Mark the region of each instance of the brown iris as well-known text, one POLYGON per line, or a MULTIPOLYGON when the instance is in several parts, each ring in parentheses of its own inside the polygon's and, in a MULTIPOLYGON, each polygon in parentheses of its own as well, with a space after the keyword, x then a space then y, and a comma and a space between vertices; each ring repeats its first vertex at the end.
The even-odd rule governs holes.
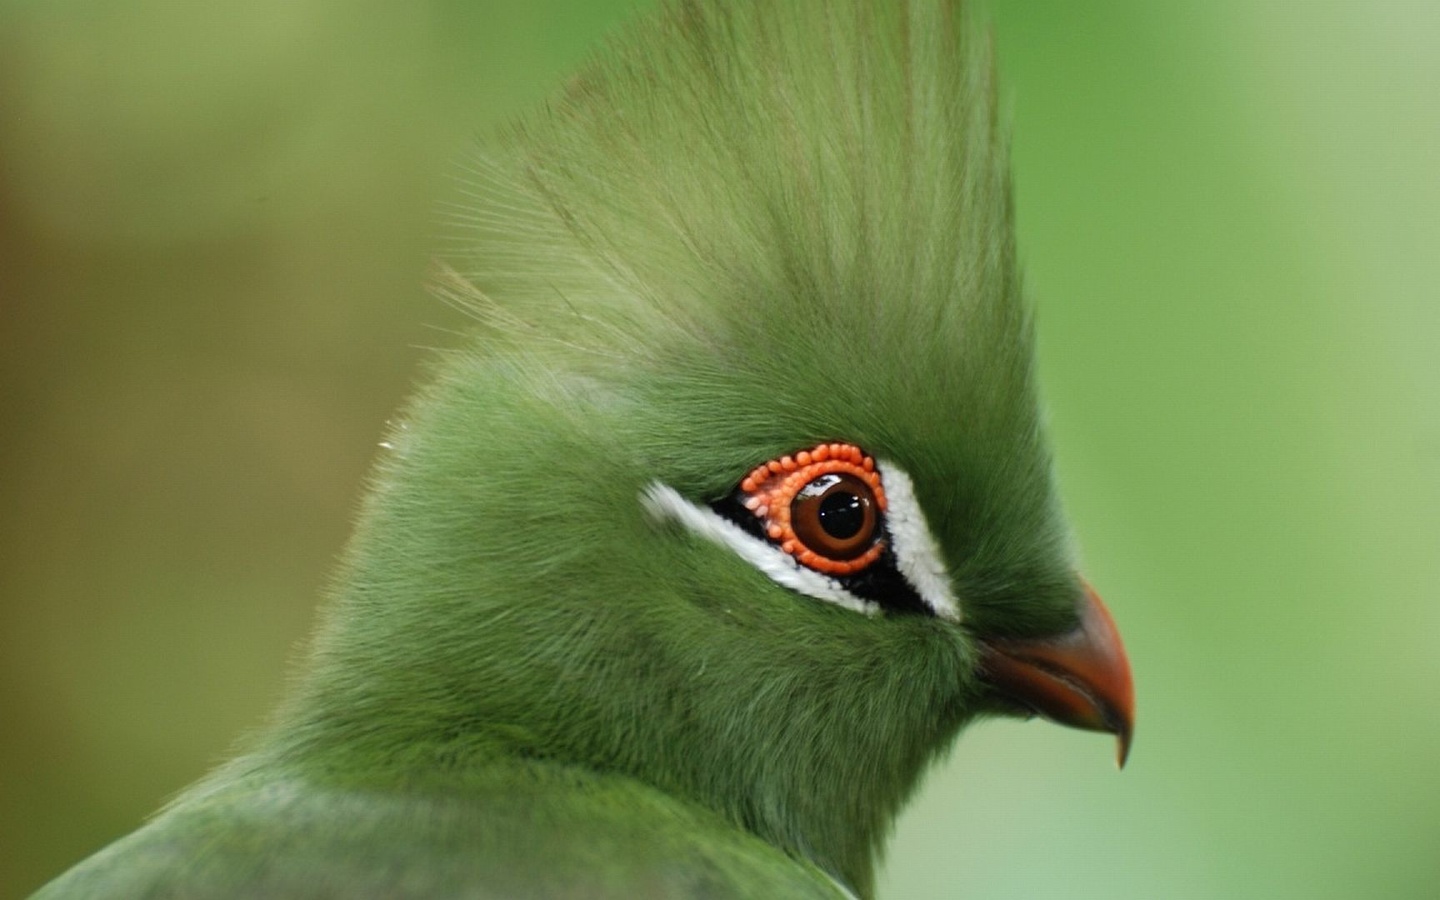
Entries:
POLYGON ((870 546, 874 539, 877 522, 875 497, 869 486, 851 474, 831 473, 818 477, 799 490, 791 504, 790 522, 796 537, 806 547, 823 557, 835 560, 850 560, 862 555, 870 546))
POLYGON ((885 548, 880 521, 887 505, 884 490, 874 459, 854 444, 828 443, 777 458, 753 469, 740 483, 741 504, 762 522, 766 536, 801 564, 829 575, 850 575, 868 568, 882 556, 885 548))

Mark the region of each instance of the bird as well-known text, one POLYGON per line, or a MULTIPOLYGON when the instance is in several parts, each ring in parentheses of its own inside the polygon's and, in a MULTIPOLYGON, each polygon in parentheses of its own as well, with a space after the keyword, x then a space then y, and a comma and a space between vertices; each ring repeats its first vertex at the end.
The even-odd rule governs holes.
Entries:
POLYGON ((959 0, 673 0, 631 22, 536 110, 484 139, 465 162, 464 191, 450 215, 457 239, 432 274, 437 294, 469 313, 472 334, 447 351, 390 428, 315 634, 281 709, 237 754, 133 831, 61 875, 35 897, 738 898, 871 898, 887 833, 924 774, 969 724, 995 716, 1034 716, 1115 736, 1122 765, 1133 736, 1135 688, 1114 618, 1080 571, 1075 540, 1060 503, 1035 372, 1034 308, 1024 293, 1015 242, 1008 131, 996 81, 993 39, 959 0))

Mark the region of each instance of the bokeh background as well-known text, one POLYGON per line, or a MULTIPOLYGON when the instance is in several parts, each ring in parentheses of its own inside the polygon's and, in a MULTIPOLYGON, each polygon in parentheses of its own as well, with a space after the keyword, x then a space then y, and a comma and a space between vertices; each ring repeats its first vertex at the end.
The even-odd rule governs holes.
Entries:
MULTIPOLYGON (((1108 0, 988 0, 1014 125, 1019 224, 1030 290, 1041 307, 1042 370, 1063 486, 1090 573, 1119 619, 1137 672, 1140 720, 1131 766, 1115 774, 1107 740, 1036 723, 990 723, 969 732, 897 826, 881 888, 886 898, 1432 898, 1440 895, 1440 7, 1431 0, 1108 0)), ((638 4, 595 0, 258 0, 245 4, 5 2, 0 7, 0 897, 18 896, 125 831, 220 758, 277 700, 351 516, 383 423, 418 378, 426 347, 455 345, 461 320, 421 286, 467 141, 531 104, 638 4)))

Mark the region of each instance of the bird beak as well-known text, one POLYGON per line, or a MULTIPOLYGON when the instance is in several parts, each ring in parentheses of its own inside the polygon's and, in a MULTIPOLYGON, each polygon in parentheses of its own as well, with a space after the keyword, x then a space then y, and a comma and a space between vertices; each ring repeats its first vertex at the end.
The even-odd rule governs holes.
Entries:
POLYGON ((1078 728, 1114 733, 1118 740, 1118 763, 1122 768, 1128 755, 1134 723, 1134 692, 1129 662, 1110 613, 1087 582, 1081 604, 1079 625, 1070 632, 1042 639, 982 639, 981 677, 1000 694, 1058 723, 1078 728))

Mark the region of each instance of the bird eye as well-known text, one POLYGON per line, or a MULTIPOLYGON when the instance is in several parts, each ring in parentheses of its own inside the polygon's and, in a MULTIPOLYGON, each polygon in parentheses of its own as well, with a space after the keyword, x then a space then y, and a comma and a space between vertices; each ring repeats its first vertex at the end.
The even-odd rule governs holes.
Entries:
POLYGON ((790 515, 791 525, 798 540, 813 551, 834 560, 850 560, 865 552, 874 539, 877 521, 874 496, 869 486, 854 475, 831 473, 815 478, 798 491, 791 503, 790 515))
POLYGON ((741 504, 758 520, 767 537, 803 565, 827 574, 850 575, 866 569, 884 554, 881 519, 886 506, 884 490, 873 459, 853 444, 828 443, 771 461, 753 470, 742 480, 739 491, 741 504))

